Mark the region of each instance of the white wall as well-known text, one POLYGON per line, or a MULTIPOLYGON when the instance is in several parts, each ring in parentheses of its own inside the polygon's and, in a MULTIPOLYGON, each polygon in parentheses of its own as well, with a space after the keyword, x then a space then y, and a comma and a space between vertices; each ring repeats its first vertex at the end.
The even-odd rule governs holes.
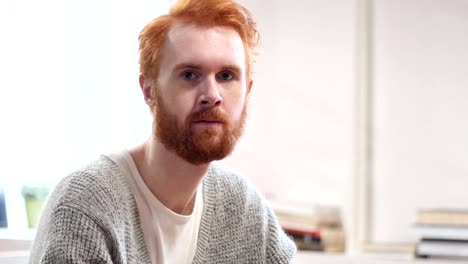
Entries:
POLYGON ((250 115, 245 135, 234 154, 227 162, 251 178, 260 189, 269 195, 284 198, 345 206, 351 202, 353 118, 354 50, 354 1, 326 0, 302 1, 264 0, 260 1, 240 1, 250 8, 258 21, 262 42, 257 64, 252 97, 250 101, 250 115))
POLYGON ((374 199, 373 203, 374 241, 411 241, 410 225, 414 223, 417 209, 429 207, 467 207, 468 195, 466 188, 468 184, 468 17, 468 0, 414 0, 410 1, 398 0, 375 0, 374 46, 375 132, 374 199))

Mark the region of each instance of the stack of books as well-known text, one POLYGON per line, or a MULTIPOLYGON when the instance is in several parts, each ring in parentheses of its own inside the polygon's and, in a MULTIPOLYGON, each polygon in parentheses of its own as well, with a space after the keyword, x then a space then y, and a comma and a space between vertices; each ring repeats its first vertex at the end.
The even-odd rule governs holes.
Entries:
POLYGON ((416 256, 421 257, 463 258, 468 258, 468 209, 427 209, 425 210, 420 210, 417 214, 416 224, 414 226, 414 231, 418 240, 416 247, 416 256))
POLYGON ((345 237, 339 208, 335 207, 313 205, 309 203, 291 202, 287 202, 273 201, 272 207, 281 226, 287 234, 291 236, 300 250, 309 250, 331 252, 343 252, 345 248, 345 237))

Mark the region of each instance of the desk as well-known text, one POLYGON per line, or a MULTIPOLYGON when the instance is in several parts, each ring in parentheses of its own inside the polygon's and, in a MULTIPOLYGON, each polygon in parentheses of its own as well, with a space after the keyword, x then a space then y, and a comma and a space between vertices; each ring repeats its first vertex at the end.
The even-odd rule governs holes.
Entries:
POLYGON ((341 254, 311 252, 305 251, 299 251, 296 258, 298 264, 313 264, 317 263, 322 264, 395 264, 399 263, 410 264, 457 264, 468 263, 468 260, 453 260, 431 259, 432 258, 424 259, 415 259, 411 254, 391 253, 377 253, 357 255, 353 256, 341 254))

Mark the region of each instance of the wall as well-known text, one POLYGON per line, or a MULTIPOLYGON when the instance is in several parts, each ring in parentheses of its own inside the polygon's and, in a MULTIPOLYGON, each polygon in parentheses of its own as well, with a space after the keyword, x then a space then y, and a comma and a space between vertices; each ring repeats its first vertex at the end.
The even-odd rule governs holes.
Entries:
POLYGON ((414 223, 417 208, 448 207, 466 208, 468 179, 468 103, 468 2, 463 0, 444 1, 440 0, 376 0, 374 7, 374 85, 375 159, 373 181, 374 190, 373 213, 374 241, 412 241, 410 225, 414 223))
POLYGON ((242 1, 253 13, 258 21, 262 43, 254 77, 254 85, 250 103, 250 111, 246 132, 235 153, 227 162, 252 179, 255 184, 269 196, 320 203, 344 206, 347 211, 350 203, 352 176, 354 60, 354 1, 299 1, 263 0, 261 1, 242 1))
POLYGON ((5 188, 9 229, 23 233, 26 226, 25 210, 21 190, 22 184, 53 186, 63 177, 98 157, 101 153, 107 153, 142 142, 150 134, 151 118, 143 100, 138 83, 138 34, 145 24, 168 9, 170 2, 161 0, 156 1, 142 0, 133 1, 89 0, 78 1, 58 0, 20 0, 16 1, 0 1, 0 30, 2 37, 0 44, 0 167, 0 186, 5 188))

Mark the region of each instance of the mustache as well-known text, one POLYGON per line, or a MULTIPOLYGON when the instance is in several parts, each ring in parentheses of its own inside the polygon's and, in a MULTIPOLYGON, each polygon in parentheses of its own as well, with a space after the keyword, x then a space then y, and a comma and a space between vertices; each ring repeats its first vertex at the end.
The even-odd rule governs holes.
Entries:
POLYGON ((203 121, 208 121, 219 122, 225 124, 229 123, 228 122, 228 118, 226 114, 222 112, 217 108, 213 108, 209 109, 200 111, 190 114, 190 115, 187 120, 189 124, 194 122, 203 121))

